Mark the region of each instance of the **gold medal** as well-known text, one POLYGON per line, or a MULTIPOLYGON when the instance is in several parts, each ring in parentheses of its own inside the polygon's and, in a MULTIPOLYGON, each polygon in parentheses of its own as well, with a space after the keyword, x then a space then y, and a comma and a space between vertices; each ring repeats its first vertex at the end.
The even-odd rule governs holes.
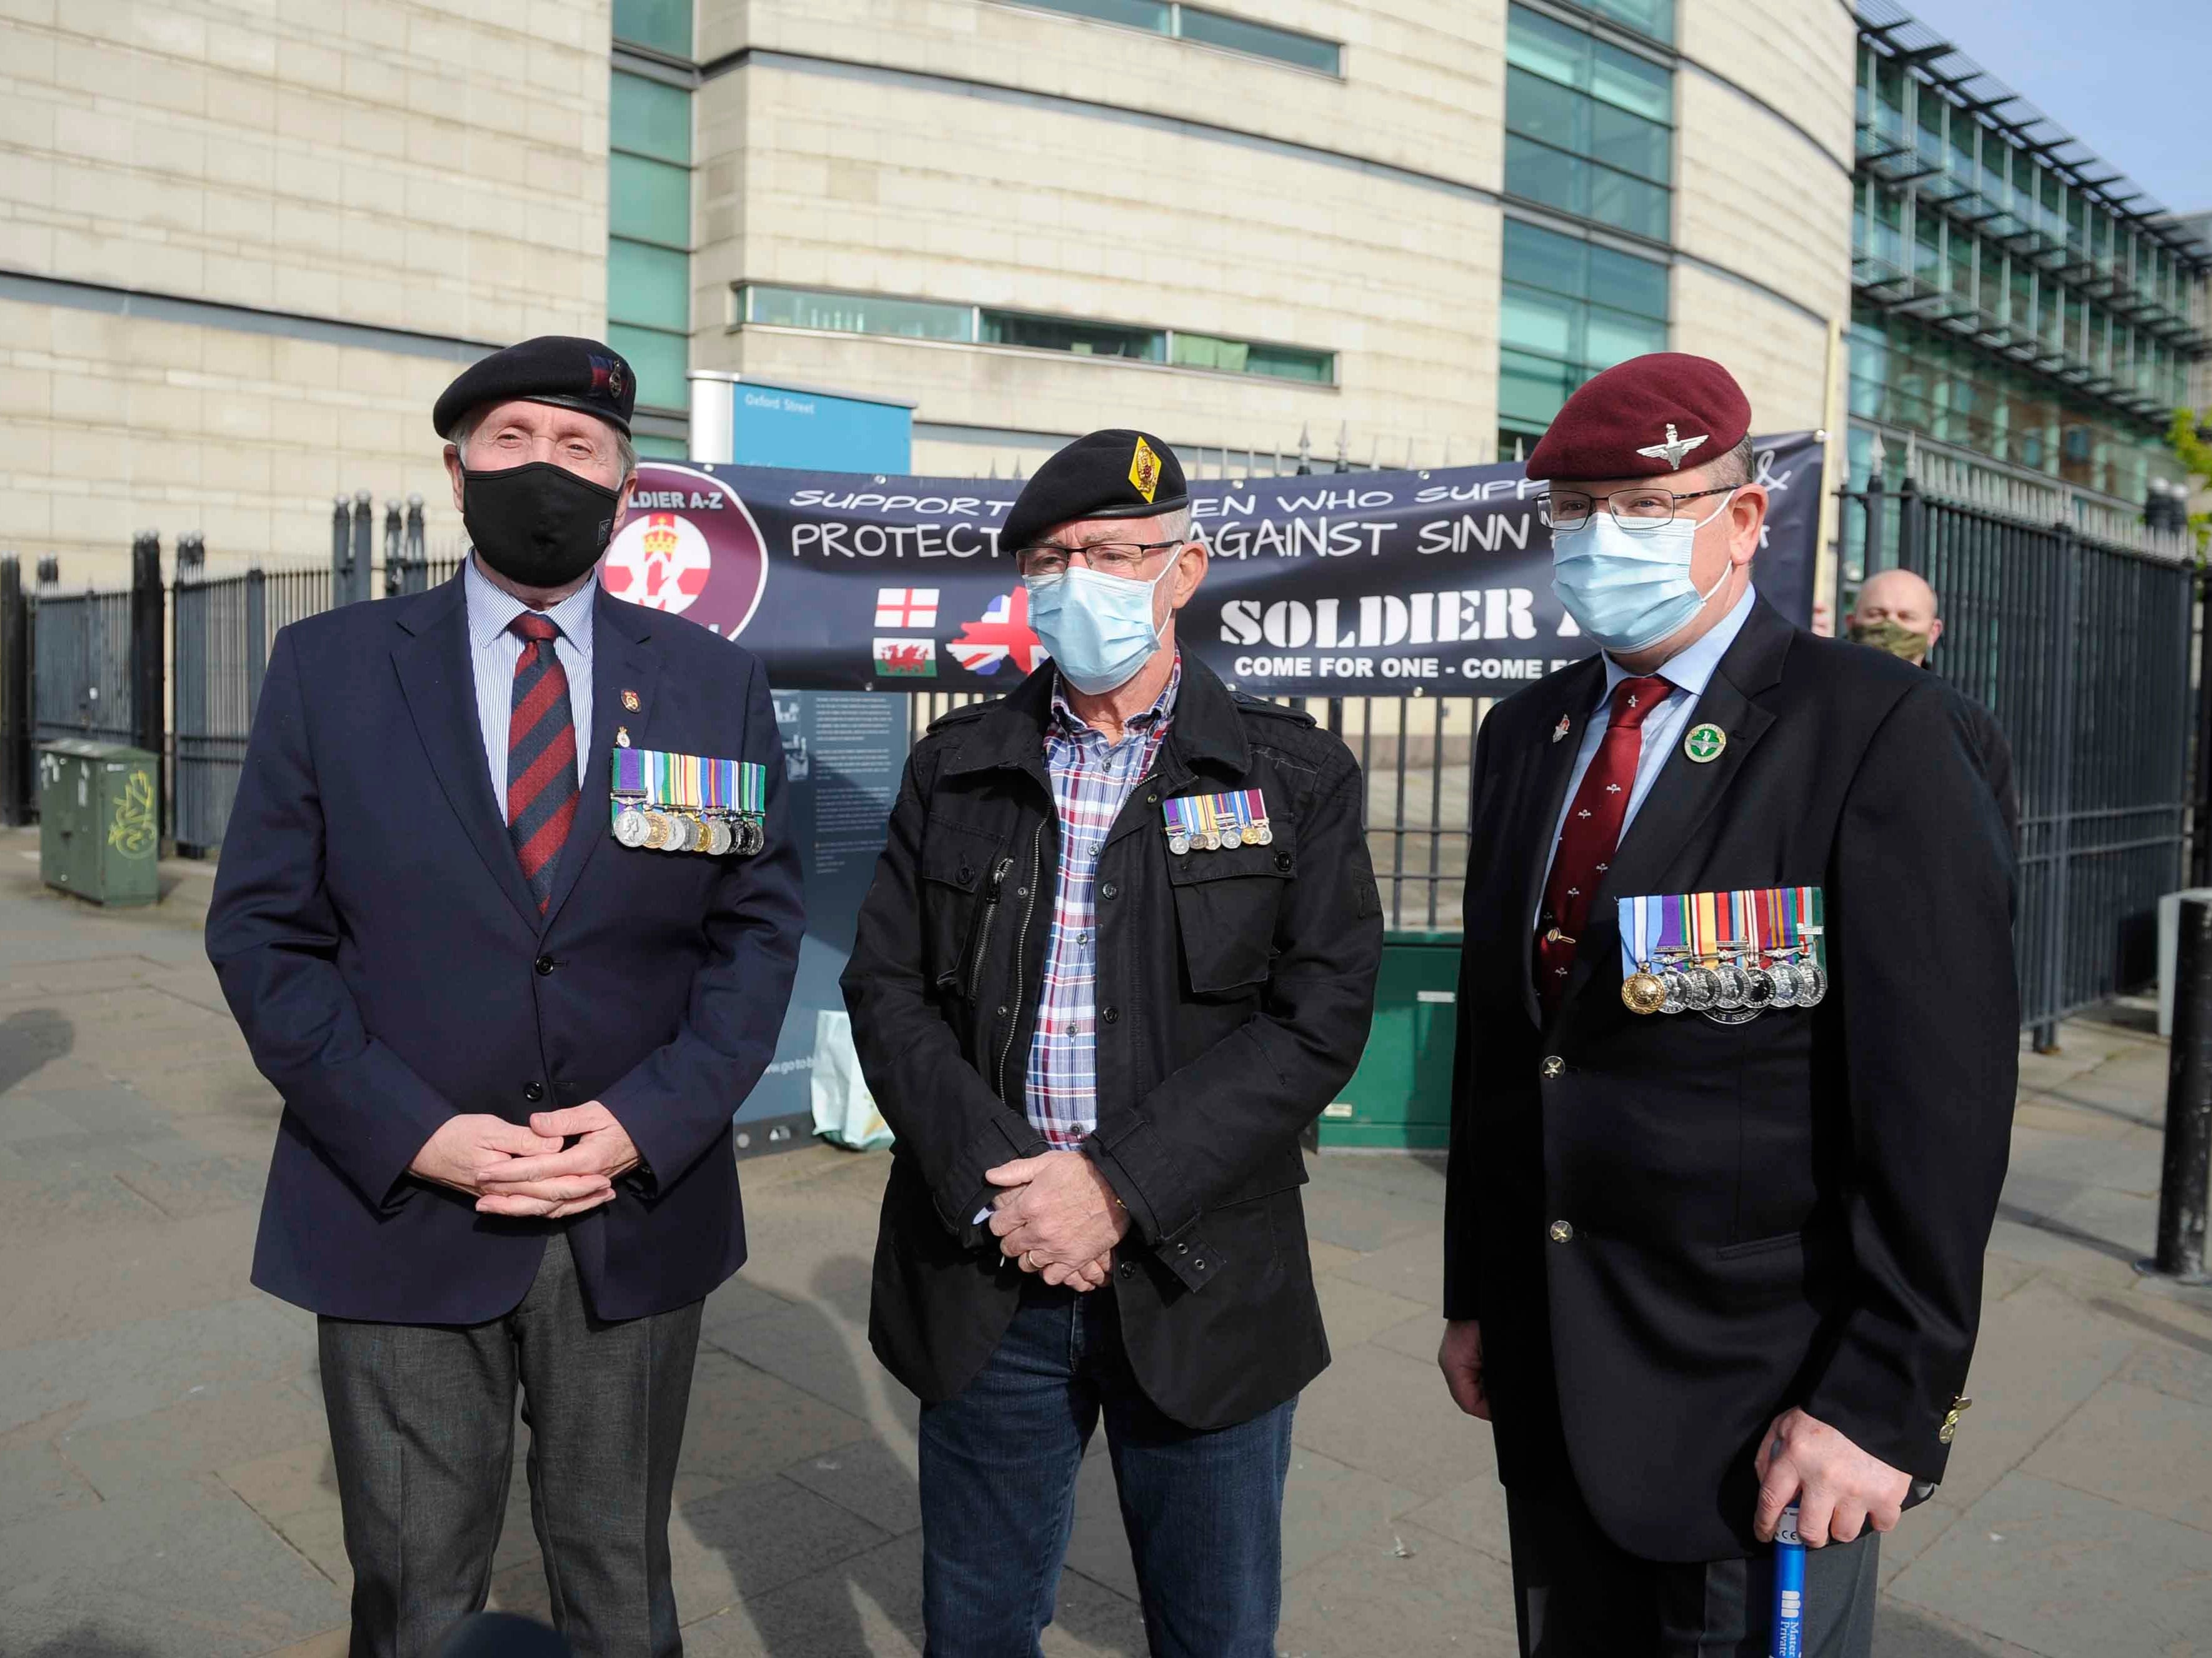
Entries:
POLYGON ((1666 988, 1661 980, 1650 971, 1649 963, 1644 963, 1623 982, 1621 992, 1622 1001, 1630 1011, 1639 1015, 1650 1015, 1661 1011, 1667 999, 1666 988))

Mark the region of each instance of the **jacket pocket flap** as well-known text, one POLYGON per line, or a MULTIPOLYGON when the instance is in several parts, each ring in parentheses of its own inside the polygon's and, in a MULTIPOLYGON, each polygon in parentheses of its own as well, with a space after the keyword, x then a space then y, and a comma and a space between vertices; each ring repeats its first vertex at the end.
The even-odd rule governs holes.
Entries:
POLYGON ((950 820, 931 819, 926 826, 919 869, 921 878, 972 894, 987 878, 1006 842, 1002 838, 981 829, 950 820))

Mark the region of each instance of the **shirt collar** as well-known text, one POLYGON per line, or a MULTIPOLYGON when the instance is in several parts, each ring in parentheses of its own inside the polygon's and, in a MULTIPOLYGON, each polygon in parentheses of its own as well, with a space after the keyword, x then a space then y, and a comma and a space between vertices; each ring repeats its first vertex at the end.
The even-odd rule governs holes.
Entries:
MULTIPOLYGON (((1756 599, 1755 587, 1747 585, 1744 593, 1725 617, 1696 641, 1652 671, 1694 699, 1702 695, 1721 660, 1742 629, 1756 599)), ((1620 665, 1608 652, 1604 657, 1605 681, 1601 704, 1610 699, 1615 688, 1624 680, 1636 676, 1620 665)))
MULTIPOLYGON (((1150 709, 1124 723, 1128 732, 1142 732, 1168 719, 1172 714, 1182 677, 1181 655, 1178 648, 1169 680, 1150 709)), ((1095 728, 1076 714, 1066 699, 1065 683, 1055 672, 1050 723, 1054 735, 1076 738, 1086 733, 1097 734, 1095 728)))
MULTIPOLYGON (((515 617, 531 608, 493 583, 481 571, 472 554, 465 560, 463 581, 469 632, 472 647, 481 649, 507 630, 515 617)), ((582 587, 543 613, 553 622, 571 648, 587 654, 591 647, 591 620, 597 592, 596 571, 582 587)))

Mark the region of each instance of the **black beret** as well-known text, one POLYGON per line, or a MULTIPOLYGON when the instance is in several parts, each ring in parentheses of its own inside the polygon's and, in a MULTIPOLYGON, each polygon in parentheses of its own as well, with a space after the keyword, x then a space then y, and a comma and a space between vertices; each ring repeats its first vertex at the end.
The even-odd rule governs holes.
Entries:
POLYGON ((1189 499, 1182 469, 1172 449, 1158 438, 1133 429, 1115 428, 1094 432, 1074 440, 1047 459, 1028 482, 1000 528, 1000 546, 1012 553, 1035 544, 1059 525, 1087 519, 1149 517, 1187 506, 1189 499))
POLYGON ((577 337, 546 336, 530 339, 497 351, 469 367, 448 386, 434 407, 434 421, 440 435, 446 436, 475 408, 520 398, 574 409, 599 416, 628 434, 635 398, 635 379, 628 361, 605 343, 577 337))

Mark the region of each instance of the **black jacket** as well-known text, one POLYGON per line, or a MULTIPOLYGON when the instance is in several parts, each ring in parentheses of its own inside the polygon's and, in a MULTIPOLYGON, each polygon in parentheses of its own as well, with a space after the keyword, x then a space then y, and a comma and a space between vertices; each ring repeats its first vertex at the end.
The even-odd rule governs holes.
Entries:
MULTIPOLYGON (((1194 1428, 1244 1421, 1295 1394, 1329 1357, 1311 1278, 1298 1187, 1307 1179, 1297 1139, 1353 1070, 1368 1032, 1382 938, 1379 902, 1362 831, 1360 772, 1344 744, 1289 708, 1236 698, 1200 662, 1187 655, 1170 735, 1103 844, 1097 870, 1097 1130, 1086 1145, 1132 1217, 1113 1278, 1127 1352, 1139 1381, 1162 1412, 1194 1428), (1249 787, 1264 792, 1273 845, 1172 856, 1164 836, 1163 800, 1249 787)), ((928 1402, 951 1398, 980 1371, 1012 1321, 1024 1277, 974 1218, 990 1196, 985 1169, 1047 1149, 1024 1113, 1024 1085, 1054 902, 1059 836, 1043 744, 1054 681, 1048 664, 1000 702, 959 710, 939 721, 912 754, 843 983, 865 1075, 896 1139, 875 1260, 871 1334, 877 1354, 900 1381, 928 1402)))
POLYGON ((1493 709, 1478 739, 1446 1228, 1446 1316, 1481 1319, 1501 1470, 1509 1485, 1569 1469, 1607 1533, 1638 1557, 1702 1561, 1749 1553, 1757 1437, 1775 1413, 1798 1404, 1916 1480, 1940 1480, 1948 1453, 1939 1430, 1966 1378, 1978 1321, 1983 1258, 2007 1162, 2019 1022, 2010 936, 2011 850, 1954 693, 1895 657, 1799 632, 1761 602, 1722 659, 1694 714, 1727 733, 1722 757, 1702 765, 1674 753, 1628 829, 1592 909, 1559 1011, 1540 1028, 1530 981, 1531 919, 1580 734, 1603 684, 1596 657, 1553 675, 1493 709), (1778 1010, 1733 1028, 1695 1014, 1638 1016, 1622 1005, 1616 897, 1818 884, 1824 890, 1832 989, 1817 1010, 1778 1010))

